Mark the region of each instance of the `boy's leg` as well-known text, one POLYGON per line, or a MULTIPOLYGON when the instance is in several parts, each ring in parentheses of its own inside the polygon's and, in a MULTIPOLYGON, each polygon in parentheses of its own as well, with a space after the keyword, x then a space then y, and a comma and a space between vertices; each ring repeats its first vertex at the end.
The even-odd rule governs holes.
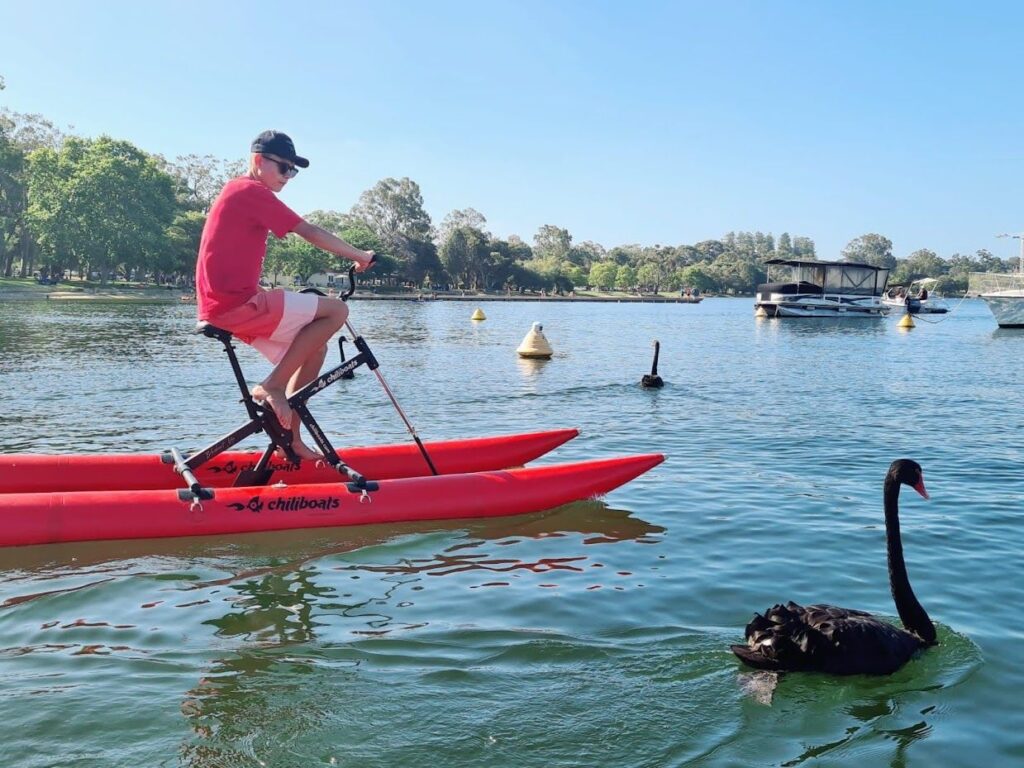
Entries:
MULTIPOLYGON (((327 346, 324 345, 301 365, 289 381, 286 392, 289 397, 318 376, 327 354, 327 346)), ((292 418, 292 431, 293 435, 292 448, 301 459, 317 460, 323 458, 319 452, 307 446, 303 441, 300 434, 302 424, 300 419, 292 418)))
POLYGON ((292 413, 287 403, 287 387, 289 382, 307 361, 318 360, 315 370, 319 371, 327 341, 343 326, 348 314, 348 306, 341 300, 319 297, 316 313, 312 321, 299 330, 287 351, 265 380, 251 389, 253 397, 270 405, 284 428, 292 428, 292 413))

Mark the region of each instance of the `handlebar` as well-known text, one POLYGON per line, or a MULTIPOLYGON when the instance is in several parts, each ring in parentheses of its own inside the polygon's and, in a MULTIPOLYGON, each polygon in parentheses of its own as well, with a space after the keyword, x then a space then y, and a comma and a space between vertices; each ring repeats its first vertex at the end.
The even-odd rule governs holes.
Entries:
MULTIPOLYGON (((353 295, 355 288, 355 283, 356 265, 354 264, 348 269, 348 289, 338 297, 342 300, 346 300, 353 295)), ((367 268, 377 262, 377 255, 373 254, 367 268)))

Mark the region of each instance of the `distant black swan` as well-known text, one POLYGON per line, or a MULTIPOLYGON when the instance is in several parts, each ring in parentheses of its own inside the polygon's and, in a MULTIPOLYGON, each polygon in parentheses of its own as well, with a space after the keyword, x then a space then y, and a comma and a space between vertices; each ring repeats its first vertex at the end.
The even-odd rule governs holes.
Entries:
POLYGON ((642 375, 641 386, 645 388, 658 388, 663 387, 664 383, 662 379, 657 372, 657 367, 660 348, 659 341, 654 341, 654 357, 650 374, 642 375))
MULTIPOLYGON (((348 340, 344 335, 338 336, 339 350, 342 362, 345 362, 344 342, 348 340)), ((340 374, 342 379, 350 380, 355 378, 353 369, 340 374)))
POLYGON ((905 630, 886 623, 865 612, 824 605, 801 606, 791 602, 771 607, 764 615, 756 614, 746 628, 747 645, 732 645, 732 651, 748 665, 765 670, 817 671, 833 674, 890 674, 906 663, 917 650, 936 643, 936 632, 931 620, 913 593, 906 570, 899 527, 898 500, 901 483, 910 486, 927 499, 921 467, 912 460, 902 459, 892 463, 884 482, 884 503, 888 559, 891 593, 905 630))

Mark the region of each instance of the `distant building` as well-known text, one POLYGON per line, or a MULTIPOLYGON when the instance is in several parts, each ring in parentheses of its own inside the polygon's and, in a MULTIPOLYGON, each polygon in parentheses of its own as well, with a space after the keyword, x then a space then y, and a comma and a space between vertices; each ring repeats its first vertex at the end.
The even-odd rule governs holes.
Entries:
POLYGON ((347 287, 347 276, 345 272, 335 272, 322 272, 311 275, 307 281, 307 285, 322 288, 334 288, 339 290, 347 287))

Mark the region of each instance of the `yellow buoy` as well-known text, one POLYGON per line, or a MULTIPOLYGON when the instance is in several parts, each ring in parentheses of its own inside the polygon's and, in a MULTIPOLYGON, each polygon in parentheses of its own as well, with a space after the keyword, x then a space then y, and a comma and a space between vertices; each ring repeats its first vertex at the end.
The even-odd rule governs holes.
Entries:
POLYGON ((470 320, 478 321, 482 321, 486 319, 486 316, 480 308, 477 308, 473 313, 470 320))
POLYGON ((550 359, 553 354, 553 350, 544 335, 542 325, 538 322, 534 322, 530 330, 526 335, 516 351, 520 357, 534 359, 550 359))
POLYGON ((766 310, 760 306, 756 308, 755 313, 755 318, 767 318, 768 316, 766 310))
POLYGON ((897 324, 899 328, 907 329, 911 329, 915 327, 915 324, 910 313, 907 311, 901 319, 897 324))

